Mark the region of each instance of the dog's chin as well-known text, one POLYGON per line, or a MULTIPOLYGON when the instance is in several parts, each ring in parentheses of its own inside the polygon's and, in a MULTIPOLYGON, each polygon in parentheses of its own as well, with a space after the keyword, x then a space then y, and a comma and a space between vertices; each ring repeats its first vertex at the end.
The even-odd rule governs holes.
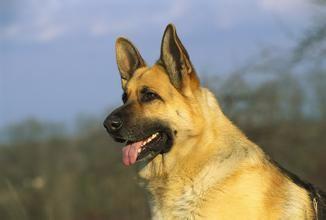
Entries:
POLYGON ((130 135, 135 138, 114 137, 114 140, 121 143, 126 143, 126 145, 123 149, 123 163, 128 166, 141 161, 147 163, 154 159, 157 155, 167 153, 171 148, 173 144, 173 138, 170 129, 164 128, 159 129, 150 129, 145 132, 143 131, 141 135, 130 135))

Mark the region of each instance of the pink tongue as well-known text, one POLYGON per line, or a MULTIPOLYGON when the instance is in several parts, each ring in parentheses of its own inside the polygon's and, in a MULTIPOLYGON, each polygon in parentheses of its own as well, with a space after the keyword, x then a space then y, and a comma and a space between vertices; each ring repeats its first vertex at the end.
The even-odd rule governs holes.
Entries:
POLYGON ((128 166, 134 164, 136 161, 138 154, 138 149, 140 149, 143 141, 140 141, 123 147, 122 152, 122 158, 124 165, 128 166))

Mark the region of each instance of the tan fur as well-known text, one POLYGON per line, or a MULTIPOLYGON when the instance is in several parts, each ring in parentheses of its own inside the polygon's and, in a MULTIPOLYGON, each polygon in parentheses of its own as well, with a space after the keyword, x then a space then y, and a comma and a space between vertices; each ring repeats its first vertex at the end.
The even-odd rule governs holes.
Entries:
POLYGON ((137 99, 137 89, 145 85, 153 89, 167 102, 163 103, 154 103, 144 108, 138 107, 139 117, 152 118, 158 118, 169 121, 172 128, 178 131, 174 145, 169 153, 158 156, 139 171, 140 174, 152 196, 151 202, 153 219, 268 219, 313 219, 313 213, 310 200, 307 192, 293 183, 268 161, 262 150, 249 140, 225 117, 212 93, 203 87, 194 91, 190 89, 182 96, 169 82, 167 75, 160 66, 156 65, 154 67, 138 69, 134 76, 127 84, 127 91, 131 98, 137 99))

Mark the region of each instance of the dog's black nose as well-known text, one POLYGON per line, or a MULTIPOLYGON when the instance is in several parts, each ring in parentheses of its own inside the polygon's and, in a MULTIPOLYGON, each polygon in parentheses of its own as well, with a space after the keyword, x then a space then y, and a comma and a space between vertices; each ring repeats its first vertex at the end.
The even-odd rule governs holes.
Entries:
POLYGON ((120 117, 119 117, 115 115, 110 115, 104 122, 104 127, 109 131, 113 132, 117 131, 122 127, 123 123, 120 117))

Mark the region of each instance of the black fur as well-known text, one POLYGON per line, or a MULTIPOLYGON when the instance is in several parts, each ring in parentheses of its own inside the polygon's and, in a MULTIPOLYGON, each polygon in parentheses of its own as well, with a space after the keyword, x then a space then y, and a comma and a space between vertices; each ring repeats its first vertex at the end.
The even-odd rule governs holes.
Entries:
POLYGON ((293 182, 297 185, 303 188, 309 192, 310 200, 311 198, 312 207, 314 208, 316 220, 326 220, 326 193, 321 190, 313 185, 301 179, 296 175, 289 171, 284 168, 275 161, 271 159, 270 158, 270 162, 276 166, 279 170, 293 182))

